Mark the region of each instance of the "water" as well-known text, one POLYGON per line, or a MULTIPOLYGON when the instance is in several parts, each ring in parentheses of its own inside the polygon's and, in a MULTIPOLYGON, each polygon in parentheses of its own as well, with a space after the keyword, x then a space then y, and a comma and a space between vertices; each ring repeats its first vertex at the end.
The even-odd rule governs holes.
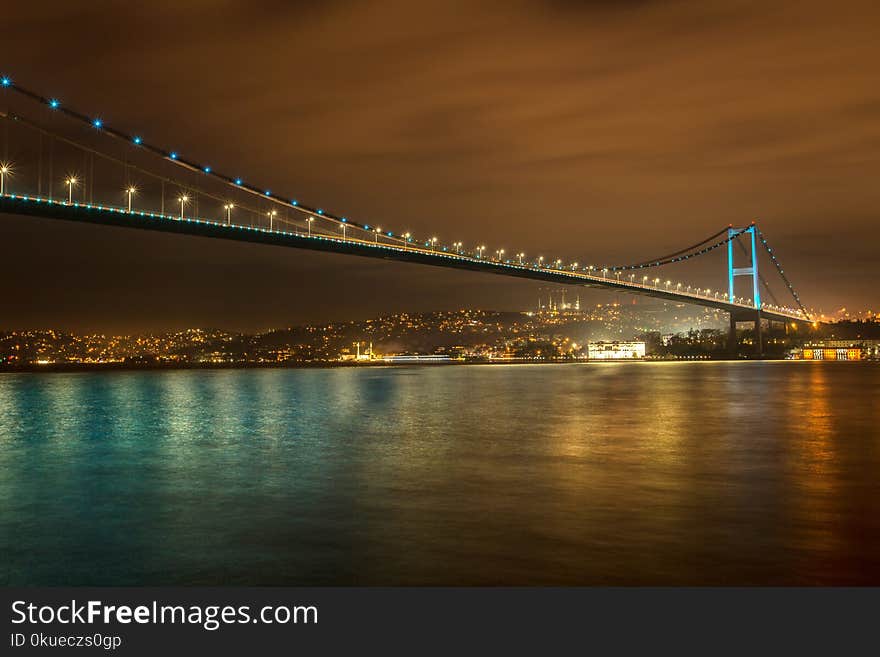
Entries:
POLYGON ((880 367, 876 364, 760 362, 752 363, 658 363, 47 374, 0 375, 0 585, 119 584, 880 584, 880 367))

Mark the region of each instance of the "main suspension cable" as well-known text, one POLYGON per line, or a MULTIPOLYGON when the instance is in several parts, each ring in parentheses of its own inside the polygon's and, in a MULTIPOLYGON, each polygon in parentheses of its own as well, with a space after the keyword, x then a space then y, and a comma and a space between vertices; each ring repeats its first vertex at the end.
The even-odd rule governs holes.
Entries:
POLYGON ((807 310, 802 303, 799 296, 786 276, 785 277, 784 271, 760 229, 757 229, 759 239, 770 257, 777 271, 789 290, 801 311, 809 321, 810 316, 807 310))
POLYGON ((696 245, 661 258, 640 263, 607 267, 611 271, 620 271, 656 267, 677 262, 681 262, 691 258, 703 255, 725 245, 731 240, 746 232, 750 228, 745 228, 730 234, 724 239, 698 250, 693 250, 729 230, 728 226, 712 236, 696 245))
POLYGON ((669 254, 654 258, 641 262, 623 266, 623 267, 634 268, 650 265, 658 261, 667 260, 676 256, 692 251, 718 237, 725 232, 726 228, 692 245, 669 254))

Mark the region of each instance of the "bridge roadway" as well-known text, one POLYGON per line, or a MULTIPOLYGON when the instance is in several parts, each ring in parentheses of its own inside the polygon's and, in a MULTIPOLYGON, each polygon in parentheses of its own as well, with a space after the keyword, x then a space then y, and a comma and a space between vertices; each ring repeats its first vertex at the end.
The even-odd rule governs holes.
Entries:
MULTIPOLYGON (((0 213, 58 219, 111 226, 142 229, 363 256, 511 276, 546 282, 615 290, 676 302, 695 304, 728 312, 733 326, 736 321, 754 322, 759 315, 753 306, 706 294, 665 288, 662 283, 658 285, 620 278, 554 268, 487 259, 414 245, 392 244, 323 234, 289 231, 231 224, 219 221, 178 217, 108 206, 82 204, 27 196, 6 194, 0 198, 0 213)), ((760 318, 776 322, 807 321, 798 311, 765 306, 760 311, 760 318)))

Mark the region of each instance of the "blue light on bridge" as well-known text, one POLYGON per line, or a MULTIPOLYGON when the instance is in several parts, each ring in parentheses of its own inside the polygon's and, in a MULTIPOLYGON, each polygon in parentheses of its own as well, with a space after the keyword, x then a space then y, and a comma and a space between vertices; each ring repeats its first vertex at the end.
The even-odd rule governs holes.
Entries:
POLYGON ((206 174, 211 172, 211 167, 207 166, 203 168, 204 173, 206 173, 206 174))
POLYGON ((323 210, 321 209, 317 209, 317 214, 322 215, 323 215, 323 210))
POLYGON ((56 99, 55 100, 54 98, 49 100, 49 105, 52 109, 56 109, 60 106, 60 102, 56 99))
POLYGON ((271 196, 271 190, 267 190, 264 192, 265 196, 271 196))
POLYGON ((0 85, 7 87, 11 86, 12 82, 10 78, 6 76, 3 76, 0 80, 0 85))
POLYGON ((236 178, 234 182, 237 185, 242 185, 242 181, 243 182, 241 178, 236 178))
POLYGON ((176 152, 173 152, 169 153, 169 158, 173 160, 177 160, 178 158, 178 153, 176 152))
POLYGON ((294 206, 296 206, 298 205, 298 201, 294 199, 295 200, 291 200, 291 204, 294 206))
POLYGON ((133 141, 134 144, 138 145, 142 144, 142 138, 139 136, 135 136, 132 141, 133 141))
POLYGON ((341 217, 340 221, 343 223, 345 223, 347 222, 347 218, 345 217, 341 217))
POLYGON ((95 128, 99 129, 103 127, 103 121, 99 118, 97 118, 92 121, 92 124, 95 128))

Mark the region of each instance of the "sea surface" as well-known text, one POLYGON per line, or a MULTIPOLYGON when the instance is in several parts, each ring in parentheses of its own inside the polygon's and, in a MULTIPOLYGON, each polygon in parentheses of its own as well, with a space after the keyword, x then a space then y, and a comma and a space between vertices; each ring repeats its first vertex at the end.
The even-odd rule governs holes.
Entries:
POLYGON ((803 362, 641 363, 27 374, 0 374, 0 585, 101 585, 230 584, 267 585, 880 584, 880 364, 803 362))

